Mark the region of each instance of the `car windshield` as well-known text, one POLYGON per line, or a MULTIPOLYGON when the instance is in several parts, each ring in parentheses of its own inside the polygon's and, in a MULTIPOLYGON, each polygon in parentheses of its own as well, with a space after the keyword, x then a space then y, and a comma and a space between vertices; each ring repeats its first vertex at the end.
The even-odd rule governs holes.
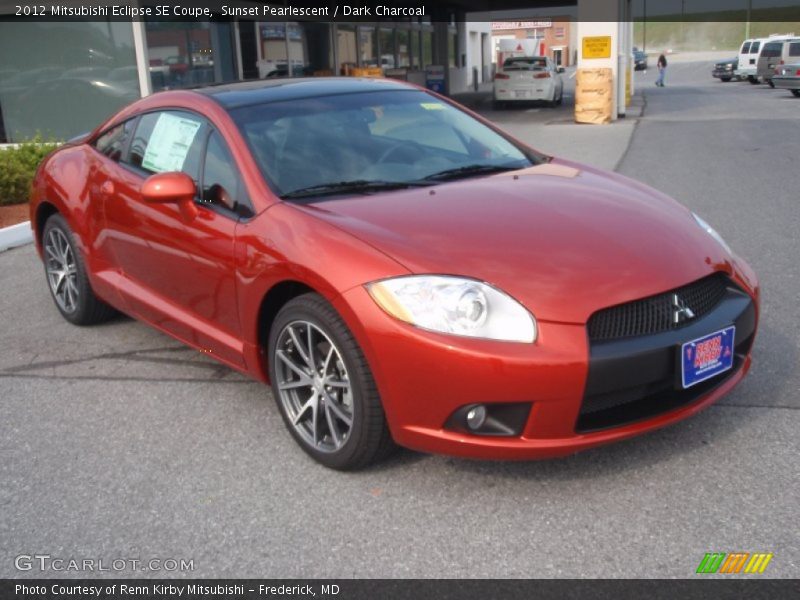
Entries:
POLYGON ((528 154, 491 129, 455 107, 421 90, 404 90, 343 94, 245 106, 230 111, 270 186, 282 198, 296 198, 353 193, 373 193, 377 191, 422 185, 432 185, 444 181, 528 167, 543 158, 528 154))
POLYGON ((507 71, 510 70, 537 70, 546 68, 546 58, 529 58, 510 58, 505 60, 503 64, 503 70, 507 71))

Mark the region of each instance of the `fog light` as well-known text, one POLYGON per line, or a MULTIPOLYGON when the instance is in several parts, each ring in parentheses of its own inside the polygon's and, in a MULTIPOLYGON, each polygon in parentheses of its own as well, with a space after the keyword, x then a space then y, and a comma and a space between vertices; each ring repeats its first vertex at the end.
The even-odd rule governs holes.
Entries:
POLYGON ((467 412, 466 419, 468 427, 473 430, 477 430, 481 428, 486 420, 487 412, 485 406, 481 405, 477 405, 467 412))

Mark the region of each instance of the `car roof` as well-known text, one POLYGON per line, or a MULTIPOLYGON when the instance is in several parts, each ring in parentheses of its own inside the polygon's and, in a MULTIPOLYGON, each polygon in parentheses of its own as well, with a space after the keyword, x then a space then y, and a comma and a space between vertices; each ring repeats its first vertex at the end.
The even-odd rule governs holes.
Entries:
POLYGON ((382 78, 331 77, 310 77, 247 81, 209 86, 194 89, 193 91, 210 97, 227 109, 259 104, 334 95, 383 91, 403 91, 416 90, 420 88, 400 81, 382 78))

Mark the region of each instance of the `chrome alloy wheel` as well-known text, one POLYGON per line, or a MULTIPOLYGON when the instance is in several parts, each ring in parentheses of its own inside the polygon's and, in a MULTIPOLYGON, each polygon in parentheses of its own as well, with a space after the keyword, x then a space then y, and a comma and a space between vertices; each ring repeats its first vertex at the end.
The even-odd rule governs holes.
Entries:
POLYGON ((286 325, 280 333, 277 341, 274 362, 279 398, 292 425, 304 441, 314 449, 324 452, 336 452, 348 441, 353 423, 353 393, 347 370, 339 350, 332 341, 318 326, 303 320, 295 320, 286 325))
POLYGON ((69 242, 64 233, 59 228, 51 228, 48 233, 44 244, 45 256, 45 264, 48 281, 54 297, 60 308, 67 313, 73 313, 78 308, 79 294, 77 282, 77 267, 74 254, 69 242))

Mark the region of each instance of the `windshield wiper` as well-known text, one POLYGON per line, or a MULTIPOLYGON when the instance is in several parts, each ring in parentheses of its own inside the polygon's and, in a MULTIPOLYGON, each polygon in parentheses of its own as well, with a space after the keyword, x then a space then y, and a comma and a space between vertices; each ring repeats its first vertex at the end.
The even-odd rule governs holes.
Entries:
POLYGON ((430 185, 430 182, 408 182, 373 180, 351 180, 322 184, 294 190, 282 195, 281 198, 286 199, 291 199, 347 193, 351 192, 356 193, 363 193, 396 189, 403 189, 423 185, 430 185))
POLYGON ((524 167, 518 166, 508 166, 480 164, 469 165, 445 170, 425 177, 424 180, 431 181, 441 181, 461 178, 476 175, 503 172, 517 170, 524 167))

